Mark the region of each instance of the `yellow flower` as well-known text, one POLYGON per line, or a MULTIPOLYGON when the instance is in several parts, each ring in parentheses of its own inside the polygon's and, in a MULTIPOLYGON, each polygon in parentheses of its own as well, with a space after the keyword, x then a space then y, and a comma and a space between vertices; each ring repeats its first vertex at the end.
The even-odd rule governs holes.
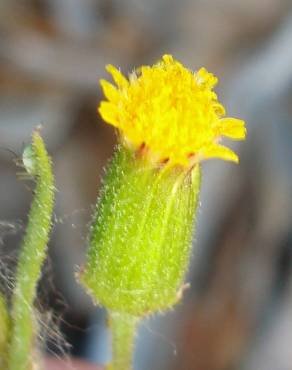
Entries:
POLYGON ((164 55, 158 63, 152 66, 143 66, 129 75, 129 79, 125 78, 114 66, 109 65, 105 68, 112 76, 117 87, 104 80, 100 80, 105 95, 108 101, 102 101, 99 108, 99 113, 106 122, 118 128, 124 141, 129 145, 142 152, 155 162, 161 162, 173 165, 191 166, 201 160, 215 157, 231 161, 238 162, 238 156, 230 149, 217 143, 222 136, 234 139, 241 140, 245 138, 246 132, 244 121, 234 118, 223 118, 226 109, 219 103, 216 93, 212 90, 218 79, 204 68, 194 72, 186 68, 170 55, 164 55))

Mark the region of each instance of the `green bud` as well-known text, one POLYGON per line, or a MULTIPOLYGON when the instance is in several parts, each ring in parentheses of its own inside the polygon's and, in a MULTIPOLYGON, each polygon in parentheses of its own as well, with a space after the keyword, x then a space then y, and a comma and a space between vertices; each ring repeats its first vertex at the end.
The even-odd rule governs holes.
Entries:
POLYGON ((121 145, 117 149, 107 172, 91 230, 90 241, 85 268, 79 275, 79 279, 93 298, 95 302, 104 306, 112 312, 121 312, 137 316, 143 316, 158 311, 162 311, 174 305, 180 298, 183 285, 183 281, 190 255, 195 211, 197 206, 200 183, 200 169, 198 165, 191 169, 163 166, 155 167, 147 160, 121 145))

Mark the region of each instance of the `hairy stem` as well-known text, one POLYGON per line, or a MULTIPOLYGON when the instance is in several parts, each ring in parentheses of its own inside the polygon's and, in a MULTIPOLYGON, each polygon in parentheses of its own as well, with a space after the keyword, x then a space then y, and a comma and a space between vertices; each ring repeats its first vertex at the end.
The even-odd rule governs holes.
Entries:
POLYGON ((110 370, 132 370, 132 359, 134 343, 136 328, 139 318, 133 316, 125 313, 110 312, 109 317, 112 334, 112 344, 113 358, 110 370))
POLYGON ((32 145, 29 149, 30 156, 26 156, 23 161, 27 171, 35 177, 36 181, 35 196, 29 214, 28 223, 20 253, 16 276, 16 285, 14 291, 12 303, 12 332, 8 362, 8 370, 30 370, 33 351, 34 341, 36 334, 36 325, 33 313, 33 306, 36 293, 37 284, 41 274, 41 269, 46 256, 48 239, 51 226, 51 221, 54 199, 54 181, 51 166, 51 162, 44 145, 43 141, 38 132, 34 132, 32 138, 32 145))
POLYGON ((6 370, 7 368, 7 351, 9 340, 9 336, 10 324, 9 315, 5 299, 1 293, 0 296, 0 370, 6 370))

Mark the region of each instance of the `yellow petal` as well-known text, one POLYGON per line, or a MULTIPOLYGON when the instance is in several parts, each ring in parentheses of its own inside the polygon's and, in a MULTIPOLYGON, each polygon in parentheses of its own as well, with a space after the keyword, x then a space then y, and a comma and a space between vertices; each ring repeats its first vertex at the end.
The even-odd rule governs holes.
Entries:
POLYGON ((234 118, 224 118, 220 120, 218 124, 218 131, 220 131, 220 135, 221 135, 234 139, 240 140, 245 139, 246 135, 246 133, 245 122, 242 120, 234 118))
POLYGON ((229 148, 218 144, 214 144, 205 149, 200 152, 200 157, 201 155, 203 159, 216 158, 220 158, 224 160, 232 161, 238 164, 239 160, 239 159, 237 155, 229 148))
POLYGON ((128 86, 128 81, 125 77, 117 68, 110 64, 106 66, 106 70, 112 75, 114 81, 118 86, 119 87, 123 88, 128 86))
POLYGON ((118 113, 116 105, 109 102, 103 101, 102 101, 98 109, 99 112, 102 118, 107 122, 111 123, 112 125, 117 127, 118 125, 118 113))
POLYGON ((100 80, 100 81, 104 94, 108 100, 114 103, 115 103, 118 101, 119 97, 119 93, 117 89, 110 83, 107 81, 103 79, 100 80))

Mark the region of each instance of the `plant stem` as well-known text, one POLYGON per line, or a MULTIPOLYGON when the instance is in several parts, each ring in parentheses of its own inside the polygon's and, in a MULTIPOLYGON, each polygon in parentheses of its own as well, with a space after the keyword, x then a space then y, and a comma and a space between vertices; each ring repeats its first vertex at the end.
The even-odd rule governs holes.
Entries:
POLYGON ((10 325, 9 314, 7 308, 6 302, 4 297, 0 292, 0 370, 6 370, 7 368, 7 351, 9 340, 9 335, 10 325))
POLYGON ((22 246, 20 252, 16 275, 16 284, 13 295, 12 304, 12 333, 10 345, 10 351, 8 359, 8 370, 29 370, 33 367, 31 363, 34 347, 34 340, 36 336, 36 323, 33 313, 33 306, 36 293, 37 284, 41 274, 41 269, 46 256, 48 239, 51 226, 51 221, 54 199, 54 186, 51 165, 51 161, 46 151, 43 141, 38 132, 34 132, 30 149, 31 156, 29 160, 30 167, 25 167, 36 179, 35 196, 29 214, 28 223, 22 246))
POLYGON ((112 353, 113 358, 111 366, 111 370, 132 370, 132 361, 134 342, 135 338, 136 328, 139 318, 125 313, 110 312, 109 316, 109 320, 112 333, 112 353))

